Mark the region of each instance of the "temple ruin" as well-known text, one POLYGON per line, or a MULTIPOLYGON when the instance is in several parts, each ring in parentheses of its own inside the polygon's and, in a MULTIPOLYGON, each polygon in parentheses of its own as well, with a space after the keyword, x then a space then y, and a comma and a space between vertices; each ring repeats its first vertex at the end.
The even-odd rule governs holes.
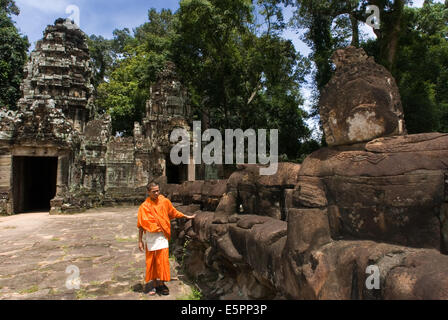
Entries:
POLYGON ((170 144, 169 135, 174 128, 190 129, 188 122, 190 113, 186 91, 177 79, 174 64, 169 64, 159 75, 159 79, 151 88, 151 98, 147 103, 146 114, 142 124, 136 123, 133 137, 115 137, 111 135, 111 120, 109 115, 97 115, 94 103, 91 65, 86 35, 70 20, 59 19, 45 29, 43 39, 38 42, 25 69, 25 78, 21 86, 22 96, 17 105, 17 111, 0 109, 0 214, 12 214, 37 210, 49 210, 51 214, 79 212, 95 206, 140 203, 145 196, 145 186, 151 178, 159 178, 175 184, 195 179, 195 166, 193 160, 190 165, 174 166, 169 161, 170 144))

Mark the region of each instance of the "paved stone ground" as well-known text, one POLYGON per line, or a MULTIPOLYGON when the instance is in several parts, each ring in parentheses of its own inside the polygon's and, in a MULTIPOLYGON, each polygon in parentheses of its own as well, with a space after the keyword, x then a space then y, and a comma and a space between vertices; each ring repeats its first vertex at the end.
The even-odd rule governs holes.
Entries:
POLYGON ((92 209, 82 214, 58 216, 50 216, 47 212, 22 214, 13 216, 0 216, 0 299, 12 300, 33 299, 59 300, 96 299, 119 299, 146 300, 161 299, 165 300, 184 299, 191 299, 193 295, 192 287, 182 280, 182 275, 177 273, 178 265, 172 256, 170 260, 172 280, 167 285, 170 290, 170 296, 150 296, 142 292, 145 268, 145 255, 139 251, 137 242, 138 232, 136 225, 138 207, 92 209), (65 282, 70 278, 75 278, 74 272, 66 269, 73 265, 79 269, 80 289, 68 289, 65 282))

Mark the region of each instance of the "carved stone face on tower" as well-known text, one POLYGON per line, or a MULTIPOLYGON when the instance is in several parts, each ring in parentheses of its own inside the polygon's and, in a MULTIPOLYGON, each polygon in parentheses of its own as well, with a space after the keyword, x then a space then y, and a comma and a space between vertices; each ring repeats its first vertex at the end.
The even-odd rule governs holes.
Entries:
POLYGON ((368 57, 364 50, 353 47, 338 50, 333 54, 332 59, 336 67, 335 75, 325 87, 322 92, 319 104, 319 110, 326 139, 328 146, 345 145, 368 141, 380 137, 406 134, 403 112, 398 88, 394 79, 387 69, 375 63, 372 57, 368 57))

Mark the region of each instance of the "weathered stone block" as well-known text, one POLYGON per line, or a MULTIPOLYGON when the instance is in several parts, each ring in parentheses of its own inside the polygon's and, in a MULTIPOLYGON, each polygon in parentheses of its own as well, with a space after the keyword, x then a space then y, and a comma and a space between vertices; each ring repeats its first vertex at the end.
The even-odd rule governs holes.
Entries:
POLYGON ((287 245, 287 250, 301 254, 321 246, 331 241, 330 234, 330 230, 328 221, 327 210, 317 209, 290 209, 289 216, 287 234, 288 238, 287 245))

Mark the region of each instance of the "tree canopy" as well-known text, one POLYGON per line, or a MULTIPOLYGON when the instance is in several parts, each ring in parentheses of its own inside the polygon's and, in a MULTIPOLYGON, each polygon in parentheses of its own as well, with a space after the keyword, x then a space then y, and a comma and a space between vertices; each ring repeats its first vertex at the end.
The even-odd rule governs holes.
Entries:
POLYGON ((149 97, 149 87, 156 80, 158 72, 163 69, 169 54, 169 49, 172 37, 172 24, 173 14, 171 10, 163 9, 159 14, 154 8, 148 11, 148 21, 131 32, 127 28, 120 30, 116 29, 113 33, 114 37, 108 40, 94 35, 90 36, 90 47, 91 55, 95 69, 95 80, 97 91, 97 106, 100 113, 107 112, 112 116, 114 132, 120 132, 126 135, 132 135, 135 120, 141 122, 145 109, 146 101, 149 97))
POLYGON ((294 158, 298 152, 300 138, 307 138, 310 133, 303 120, 308 115, 299 107, 304 103, 298 88, 304 80, 307 65, 304 57, 296 51, 291 41, 280 38, 279 33, 284 26, 282 17, 271 2, 267 2, 262 6, 256 7, 249 1, 212 0, 214 1, 189 0, 180 2, 177 24, 178 34, 173 44, 175 53, 172 57, 192 94, 192 103, 196 110, 204 116, 205 126, 222 129, 227 128, 266 128, 279 129, 280 142, 279 147, 280 152, 294 158), (264 22, 264 26, 257 25, 254 18, 259 13, 264 22))
POLYGON ((410 133, 429 132, 433 131, 448 132, 448 5, 426 1, 422 8, 405 8, 403 15, 403 32, 400 36, 396 60, 395 76, 401 93, 405 116, 406 125, 410 133))
POLYGON ((27 51, 29 47, 28 37, 20 35, 10 16, 19 14, 19 10, 13 0, 1 0, 0 3, 0 107, 5 107, 8 109, 15 109, 18 100, 21 94, 20 89, 20 85, 23 78, 23 68, 27 58, 27 51))
POLYGON ((402 98, 407 128, 409 133, 447 130, 446 92, 447 88, 446 76, 447 60, 446 50, 447 42, 447 15, 448 1, 444 4, 436 3, 432 0, 426 0, 422 8, 409 8, 410 0, 349 0, 339 1, 317 0, 279 0, 278 2, 296 8, 292 23, 296 28, 305 30, 301 38, 312 48, 311 58, 315 65, 314 81, 315 87, 315 97, 314 114, 317 114, 317 103, 321 89, 327 84, 334 72, 330 57, 335 50, 348 45, 361 46, 371 55, 375 57, 376 62, 385 66, 397 80, 402 98), (377 5, 380 11, 380 28, 373 30, 377 37, 374 41, 362 39, 359 26, 366 21, 369 15, 366 11, 367 5, 377 5))
POLYGON ((176 13, 166 10, 157 11, 151 8, 148 13, 148 21, 134 30, 132 35, 127 31, 115 30, 113 40, 107 40, 94 36, 90 37, 98 87, 98 110, 111 113, 115 130, 131 135, 134 121, 140 121, 145 109, 145 102, 149 97, 149 86, 156 81, 158 73, 169 60, 175 63, 178 74, 189 93, 190 103, 194 111, 193 119, 201 120, 206 127, 221 129, 232 128, 254 128, 279 129, 280 141, 279 151, 294 159, 299 156, 300 139, 306 140, 311 132, 304 123, 307 114, 299 107, 304 103, 299 90, 308 67, 307 60, 296 51, 291 41, 281 38, 279 34, 285 26, 281 12, 274 1, 259 1, 258 5, 247 0, 186 0, 180 2, 180 8, 176 13), (256 14, 263 18, 263 24, 256 24, 256 14))

